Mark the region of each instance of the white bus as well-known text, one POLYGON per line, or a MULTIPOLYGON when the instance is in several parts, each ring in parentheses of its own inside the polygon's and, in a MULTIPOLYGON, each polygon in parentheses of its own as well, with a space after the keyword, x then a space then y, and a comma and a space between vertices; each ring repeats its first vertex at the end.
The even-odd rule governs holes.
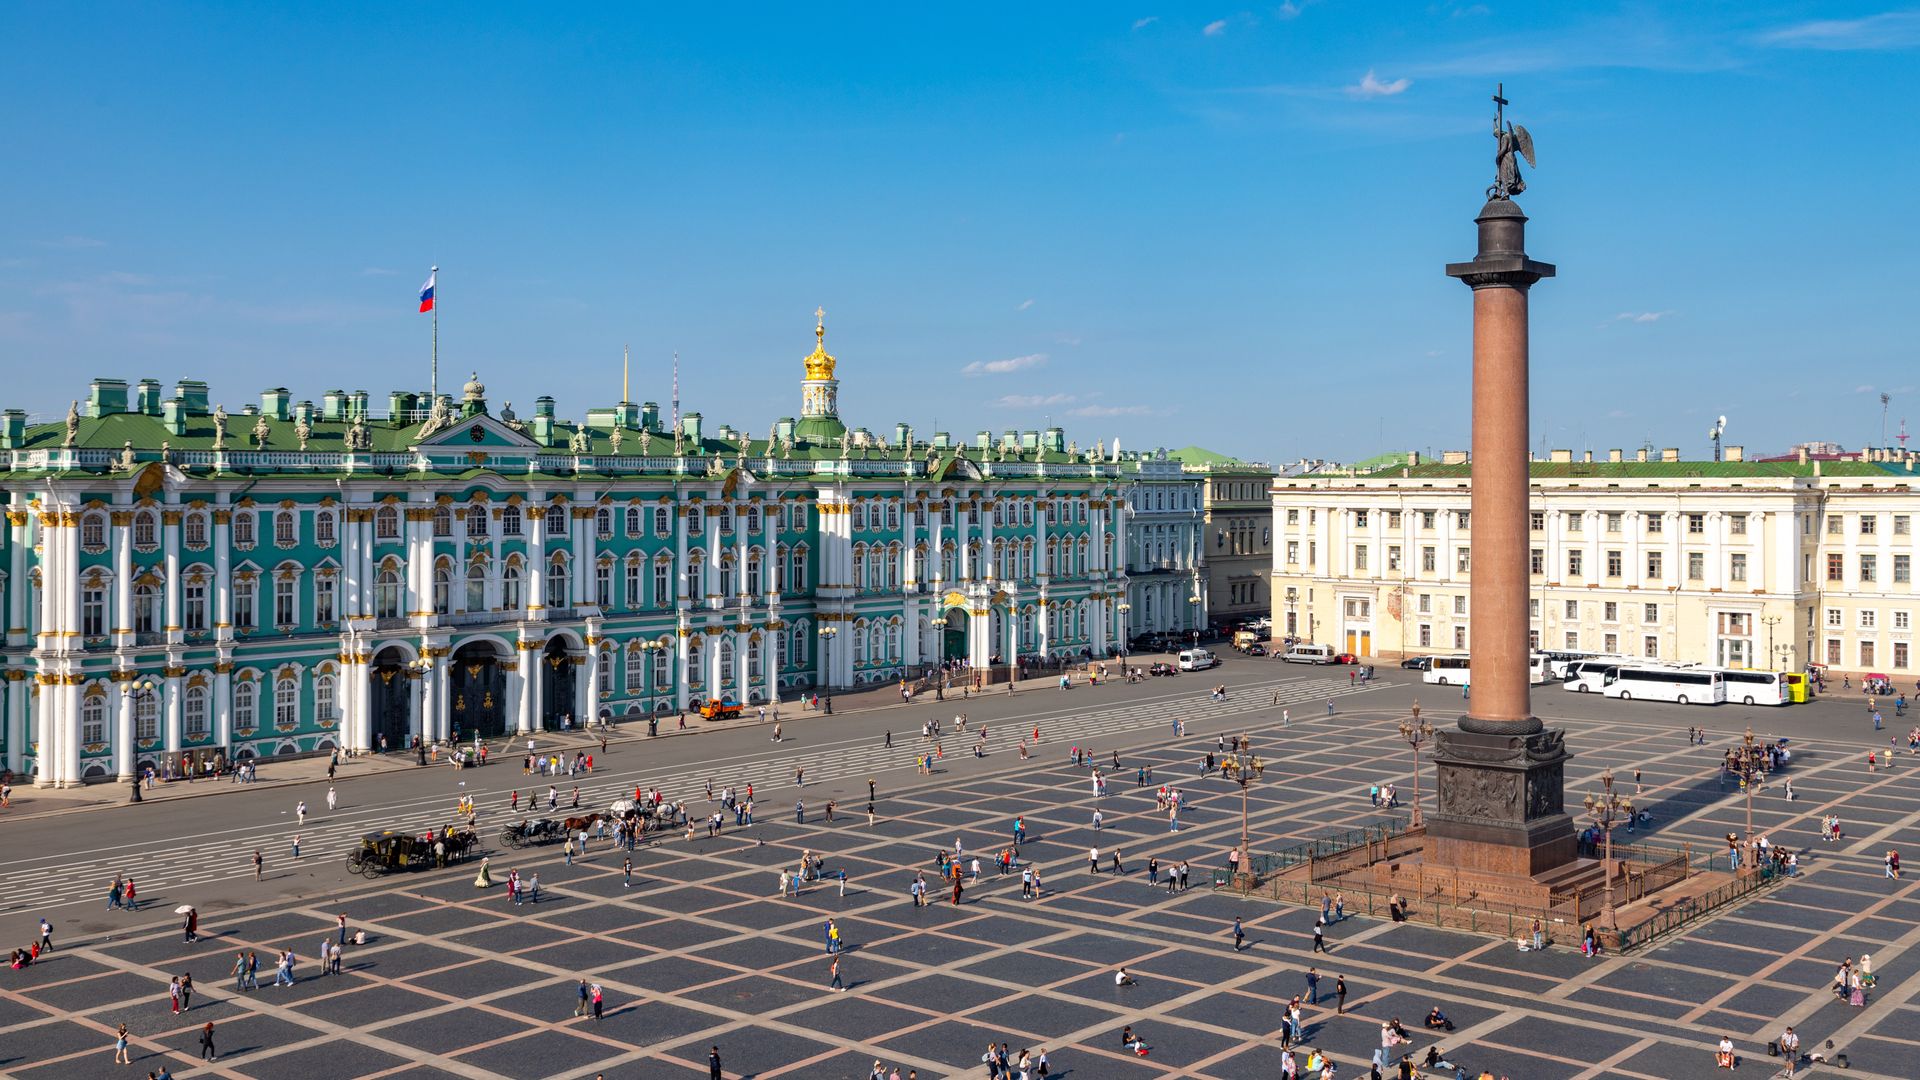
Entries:
POLYGON ((1423 675, 1423 681, 1430 684, 1451 685, 1469 684, 1471 680, 1470 656, 1433 656, 1423 675))
POLYGON ((1747 705, 1780 706, 1788 704, 1791 699, 1790 686, 1782 680, 1779 672, 1748 669, 1728 669, 1721 672, 1726 691, 1726 700, 1747 705))
POLYGON ((1650 666, 1621 666, 1604 679, 1604 695, 1609 698, 1704 705, 1722 704, 1727 698, 1727 688, 1720 671, 1711 669, 1650 666))
POLYGON ((1562 685, 1564 689, 1581 693, 1599 693, 1603 691, 1607 680, 1624 662, 1616 659, 1589 659, 1568 664, 1562 685))
POLYGON ((1553 681, 1564 682, 1568 677, 1568 669, 1571 665, 1585 661, 1605 659, 1611 659, 1617 662, 1625 662, 1625 658, 1602 653, 1572 650, 1541 650, 1533 653, 1535 660, 1544 660, 1547 678, 1553 681))

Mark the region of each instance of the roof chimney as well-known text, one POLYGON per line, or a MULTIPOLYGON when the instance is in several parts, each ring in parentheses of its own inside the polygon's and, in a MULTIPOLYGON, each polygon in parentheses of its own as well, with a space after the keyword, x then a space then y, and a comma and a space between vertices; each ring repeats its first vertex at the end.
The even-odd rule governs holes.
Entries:
POLYGON ((1679 448, 1663 448, 1661 451, 1661 462, 1676 463, 1681 460, 1679 448))
POLYGON ((1644 447, 1636 450, 1635 462, 1644 463, 1648 461, 1648 450, 1644 447))
POLYGON ((1583 452, 1583 462, 1590 464, 1594 462, 1593 453, 1590 449, 1583 452))
POLYGON ((1725 447, 1724 452, 1724 459, 1729 462, 1744 462, 1744 450, 1743 446, 1735 445, 1725 447))
POLYGON ((1621 463, 1623 460, 1623 451, 1620 449, 1610 449, 1608 452, 1608 461, 1611 463, 1621 463))
POLYGON ((1572 451, 1569 449, 1554 449, 1550 451, 1550 461, 1556 463, 1572 463, 1572 451))

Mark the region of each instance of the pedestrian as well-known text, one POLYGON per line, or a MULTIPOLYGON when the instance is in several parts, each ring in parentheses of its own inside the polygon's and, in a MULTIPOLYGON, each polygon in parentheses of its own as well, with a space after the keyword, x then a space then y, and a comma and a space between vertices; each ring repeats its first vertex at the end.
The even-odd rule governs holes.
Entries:
POLYGON ((1318 1001, 1318 988, 1320 977, 1316 968, 1310 966, 1305 977, 1305 982, 1310 1004, 1317 1005, 1318 1001))
POLYGON ((1325 944, 1323 935, 1324 927, 1324 922, 1316 922, 1313 933, 1313 951, 1317 953, 1328 951, 1325 944))
POLYGON ((122 907, 123 888, 122 879, 117 875, 111 884, 107 905, 107 911, 122 907))
POLYGON ((306 802, 302 800, 297 803, 296 811, 297 823, 303 829, 307 811, 306 802))
POLYGON ((1336 1015, 1344 1014, 1344 1004, 1347 994, 1347 989, 1343 975, 1336 977, 1335 991, 1336 997, 1336 1015))
POLYGON ((1234 939, 1234 949, 1235 953, 1242 951, 1245 937, 1241 917, 1235 916, 1231 932, 1234 939))
POLYGON ((844 992, 846 988, 842 982, 839 957, 835 955, 830 964, 831 979, 828 988, 844 992))
POLYGON ((291 855, 296 861, 300 856, 300 834, 296 833, 292 838, 291 845, 291 855))
POLYGON ((710 1080, 723 1080, 721 1059, 717 1045, 711 1047, 709 1060, 710 1080))
POLYGON ((597 983, 591 987, 592 1016, 595 1021, 601 1020, 603 1016, 603 988, 597 983))
POLYGON ((336 915, 338 935, 338 942, 343 945, 347 942, 347 917, 345 913, 341 912, 336 915))
POLYGON ((51 923, 44 916, 39 920, 40 938, 40 952, 49 952, 53 949, 52 940, 53 927, 51 923))
POLYGON ((1088 854, 1089 866, 1089 873, 1096 875, 1099 873, 1099 849, 1096 847, 1091 847, 1088 854))
POLYGON ((217 1060, 214 1038, 214 1024, 211 1020, 204 1024, 199 1037, 202 1060, 207 1061, 217 1060))
POLYGON ((631 888, 632 863, 631 858, 629 857, 624 860, 623 871, 623 887, 631 888))
POLYGON ((330 813, 336 809, 337 803, 337 797, 335 789, 330 785, 327 791, 327 800, 328 808, 330 813))
POLYGON ((184 973, 180 976, 181 998, 181 1007, 182 1011, 190 1010, 193 991, 191 973, 184 973))
POLYGON ((576 1018, 583 1016, 587 1013, 590 1004, 591 992, 588 982, 582 978, 577 985, 577 1003, 572 1015, 576 1018))
POLYGON ((256 882, 262 881, 264 859, 260 850, 256 849, 252 859, 255 878, 256 882))
POLYGON ((179 977, 175 976, 170 979, 169 990, 172 1014, 178 1015, 181 1011, 181 990, 179 977))
POLYGON ((129 1045, 129 1035, 126 1023, 121 1023, 117 1027, 114 1062, 120 1064, 130 1064, 129 1045))
POLYGON ((246 989, 250 991, 257 991, 259 988, 257 980, 257 953, 250 949, 247 953, 246 974, 246 989))

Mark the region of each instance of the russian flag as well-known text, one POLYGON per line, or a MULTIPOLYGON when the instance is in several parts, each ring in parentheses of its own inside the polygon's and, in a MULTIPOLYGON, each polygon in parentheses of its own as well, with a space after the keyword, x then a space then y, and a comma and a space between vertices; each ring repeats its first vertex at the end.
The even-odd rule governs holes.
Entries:
POLYGON ((435 279, 437 275, 437 266, 431 269, 429 279, 419 291, 419 312, 424 313, 432 311, 434 307, 435 279))

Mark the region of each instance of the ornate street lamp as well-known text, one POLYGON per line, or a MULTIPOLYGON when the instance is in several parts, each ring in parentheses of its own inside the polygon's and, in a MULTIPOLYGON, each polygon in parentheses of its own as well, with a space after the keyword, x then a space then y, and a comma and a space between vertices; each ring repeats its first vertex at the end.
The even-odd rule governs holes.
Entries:
POLYGON ((1612 830, 1622 821, 1630 819, 1634 811, 1631 799, 1616 794, 1613 789, 1614 777, 1610 766, 1600 778, 1603 789, 1602 795, 1588 794, 1583 801, 1590 822, 1602 831, 1605 848, 1605 864, 1603 922, 1610 927, 1617 928, 1613 898, 1613 878, 1614 864, 1612 844, 1612 830))
POLYGON ((1242 824, 1239 846, 1238 869, 1248 887, 1254 884, 1250 861, 1249 836, 1248 788, 1257 774, 1263 771, 1263 766, 1253 754, 1248 737, 1244 734, 1238 736, 1227 762, 1233 767, 1234 777, 1242 792, 1242 824))
POLYGON ((827 676, 825 681, 828 689, 832 689, 834 668, 833 663, 832 643, 838 632, 838 628, 833 626, 820 626, 817 632, 823 642, 824 656, 827 662, 827 676))
MULTIPOLYGON (((122 692, 130 701, 129 707, 137 713, 141 704, 158 696, 156 684, 150 679, 137 678, 122 685, 122 692)), ((135 803, 143 802, 140 771, 138 764, 137 745, 130 749, 133 762, 132 788, 129 801, 135 803)))
POLYGON ((1431 723, 1421 718, 1421 708, 1416 698, 1411 708, 1412 718, 1399 724, 1399 733, 1413 751, 1414 763, 1414 789, 1410 823, 1412 828, 1422 827, 1420 748, 1434 737, 1435 729, 1431 723))
POLYGON ((1746 809, 1745 831, 1747 844, 1750 850, 1753 840, 1752 800, 1755 789, 1763 782, 1766 772, 1764 748, 1756 742, 1750 724, 1746 729, 1741 743, 1734 751, 1734 775, 1738 778, 1745 797, 1746 809))

